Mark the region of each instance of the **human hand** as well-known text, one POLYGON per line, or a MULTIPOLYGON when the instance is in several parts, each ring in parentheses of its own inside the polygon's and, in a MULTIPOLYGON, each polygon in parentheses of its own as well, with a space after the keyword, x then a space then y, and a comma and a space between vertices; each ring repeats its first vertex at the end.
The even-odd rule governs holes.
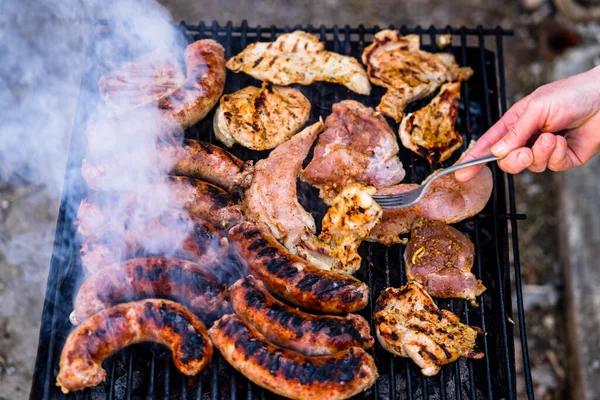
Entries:
MULTIPOLYGON (((466 162, 492 153, 498 157, 506 157, 498 161, 500 168, 509 173, 516 174, 527 168, 534 172, 541 172, 548 168, 554 171, 562 171, 583 165, 600 151, 600 66, 589 71, 542 86, 512 106, 499 121, 490 128, 477 142, 461 161, 466 162), (542 131, 531 148, 524 147, 530 137, 542 131), (567 137, 557 136, 551 132, 567 131, 567 137)), ((467 181, 477 174, 483 165, 457 170, 455 174, 458 181, 467 181)))

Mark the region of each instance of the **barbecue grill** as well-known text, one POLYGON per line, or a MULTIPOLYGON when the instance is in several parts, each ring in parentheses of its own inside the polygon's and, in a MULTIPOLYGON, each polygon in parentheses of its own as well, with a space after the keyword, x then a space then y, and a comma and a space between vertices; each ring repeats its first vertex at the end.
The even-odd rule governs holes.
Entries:
MULTIPOLYGON (((513 180, 491 164, 494 186, 492 197, 482 213, 456 225, 475 243, 476 254, 474 271, 488 289, 480 299, 477 307, 465 301, 437 299, 438 305, 459 315, 463 322, 480 327, 484 333, 477 343, 486 356, 481 360, 462 360, 446 366, 434 377, 424 377, 417 366, 408 358, 394 357, 376 345, 372 352, 381 376, 376 385, 358 397, 378 399, 516 399, 516 381, 511 294, 510 263, 514 265, 518 320, 523 354, 524 378, 529 399, 534 399, 528 358, 521 290, 517 221, 526 217, 516 213, 513 180)), ((197 377, 185 377, 173 367, 169 350, 157 345, 139 344, 120 351, 104 363, 108 373, 106 381, 100 386, 64 396, 55 385, 59 359, 63 344, 72 328, 68 318, 83 272, 79 255, 79 244, 73 224, 77 207, 87 190, 80 171, 85 141, 84 131, 90 110, 89 102, 80 101, 73 133, 42 318, 38 350, 31 399, 69 398, 86 399, 226 399, 275 397, 271 393, 249 382, 226 363, 217 351, 210 367, 197 377)), ((437 53, 436 37, 443 34, 452 34, 452 43, 443 50, 454 53, 460 65, 473 67, 475 75, 463 84, 458 127, 464 138, 464 146, 481 135, 506 109, 503 58, 503 37, 512 33, 498 28, 410 28, 401 26, 401 33, 420 35, 422 48, 437 53)), ((274 40, 278 34, 299 29, 318 35, 330 50, 358 58, 380 27, 364 28, 312 26, 278 27, 250 27, 245 21, 235 28, 230 21, 224 26, 217 23, 192 25, 182 22, 177 28, 189 41, 212 37, 225 47, 227 58, 240 51, 251 42, 274 40)), ((371 301, 362 314, 372 323, 372 304, 382 289, 388 286, 398 287, 406 283, 403 261, 404 245, 388 247, 364 242, 360 250, 364 262, 357 276, 371 287, 371 301)), ((362 96, 349 91, 343 86, 320 82, 309 86, 298 86, 312 104, 310 124, 330 114, 333 103, 350 98, 375 108, 385 90, 374 85, 371 96, 362 96)), ((406 182, 420 182, 434 170, 426 161, 403 148, 399 154, 407 172, 406 182)), ((326 209, 313 189, 299 182, 300 199, 304 206, 313 213, 318 225, 326 209)), ((98 98, 97 83, 102 69, 87 59, 80 95, 98 98)), ((186 137, 213 142, 212 113, 186 133, 186 137)), ((105 45, 112 29, 108 23, 94 28, 88 47, 88 55, 105 45)), ((251 84, 260 86, 259 82, 246 75, 228 72, 225 93, 230 93, 251 84)), ((235 147, 231 151, 242 159, 261 159, 268 154, 235 147)), ((427 99, 411 105, 408 112, 426 104, 427 99)), ((457 161, 458 153, 447 164, 457 161)), ((388 119, 395 131, 398 126, 388 119)))

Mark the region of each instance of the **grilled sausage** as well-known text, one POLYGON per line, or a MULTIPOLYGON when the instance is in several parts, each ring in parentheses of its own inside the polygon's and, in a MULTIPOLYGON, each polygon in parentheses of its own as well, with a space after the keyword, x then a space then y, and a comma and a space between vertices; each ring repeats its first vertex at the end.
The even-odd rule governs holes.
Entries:
POLYGON ((170 210, 162 213, 157 218, 153 218, 134 228, 126 220, 119 224, 110 224, 96 229, 96 234, 91 235, 83 242, 80 252, 82 263, 88 272, 93 273, 102 268, 117 262, 137 257, 161 256, 167 255, 186 260, 192 261, 204 267, 213 266, 225 258, 227 254, 228 242, 211 223, 186 212, 178 212, 170 210))
POLYGON ((130 151, 121 151, 117 154, 103 157, 98 160, 83 158, 81 171, 83 177, 90 188, 95 191, 120 190, 124 184, 129 183, 117 178, 122 175, 123 169, 130 168, 132 159, 137 160, 143 158, 148 161, 140 169, 147 165, 156 166, 159 172, 188 176, 206 181, 229 191, 233 191, 250 185, 254 169, 251 161, 245 162, 217 146, 207 143, 190 139, 185 141, 183 146, 178 145, 160 144, 155 147, 147 147, 141 146, 130 151))
POLYGON ((219 228, 227 228, 234 225, 242 220, 242 210, 240 202, 222 189, 209 183, 192 178, 179 176, 172 176, 167 178, 167 182, 175 205, 182 205, 191 213, 209 221, 219 228))
POLYGON ((168 148, 163 147, 161 150, 168 153, 172 151, 172 158, 176 161, 172 169, 173 174, 189 176, 203 180, 223 188, 228 191, 233 191, 239 188, 245 188, 250 185, 253 174, 253 167, 251 161, 244 162, 230 153, 217 146, 204 142, 192 140, 185 140, 185 146, 175 146, 168 148))
POLYGON ((268 293, 263 283, 250 275, 234 283, 229 289, 229 299, 236 314, 243 320, 252 325, 263 335, 274 344, 291 349, 303 354, 314 356, 332 354, 356 346, 366 348, 372 347, 374 340, 370 333, 368 322, 361 316, 353 314, 343 317, 307 314, 281 302, 268 293))
POLYGON ((195 313, 202 316, 205 321, 218 318, 230 309, 226 300, 226 286, 220 283, 201 266, 190 262, 168 258, 137 258, 103 268, 86 279, 80 287, 75 303, 71 320, 75 325, 96 313, 120 302, 129 301, 146 297, 165 297, 174 299, 184 304, 195 313))
POLYGON ((332 314, 343 314, 359 310, 367 305, 369 291, 368 286, 354 277, 334 272, 321 270, 300 257, 291 253, 276 241, 274 237, 250 222, 243 222, 230 229, 229 237, 235 250, 242 261, 248 268, 251 273, 264 282, 268 289, 276 295, 307 310, 332 314))
POLYGON ((62 351, 57 383, 64 393, 98 385, 105 379, 106 371, 100 366, 103 360, 120 349, 129 345, 146 341, 153 341, 170 347, 175 365, 179 371, 188 376, 197 375, 211 360, 213 349, 205 327, 201 320, 182 305, 168 300, 149 299, 140 301, 120 304, 95 314, 73 330, 67 339, 62 351))
POLYGON ((373 358, 361 348, 353 347, 333 355, 316 357, 306 356, 293 351, 279 347, 269 342, 252 326, 244 322, 234 314, 223 316, 208 332, 214 344, 229 363, 251 381, 280 395, 294 399, 346 399, 370 388, 375 382, 378 376, 373 358))

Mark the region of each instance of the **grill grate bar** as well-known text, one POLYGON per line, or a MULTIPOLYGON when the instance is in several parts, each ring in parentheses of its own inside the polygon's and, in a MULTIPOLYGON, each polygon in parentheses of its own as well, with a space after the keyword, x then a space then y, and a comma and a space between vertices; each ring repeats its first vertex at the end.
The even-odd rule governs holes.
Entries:
MULTIPOLYGON (((493 223, 494 234, 496 245, 496 262, 498 282, 497 281, 500 311, 502 317, 500 318, 503 339, 505 344, 504 349, 505 357, 507 383, 510 400, 515 397, 512 374, 511 363, 511 358, 509 346, 509 334, 506 320, 508 316, 507 311, 505 306, 503 266, 501 261, 500 250, 501 245, 500 240, 500 228, 498 224, 498 219, 494 218, 493 223)), ((483 74, 484 96, 485 113, 487 120, 487 126, 491 127, 493 118, 490 102, 490 89, 487 72, 485 66, 485 39, 482 26, 477 29, 481 32, 478 36, 481 69, 483 74)), ((494 215, 498 212, 498 196, 497 194, 499 182, 504 182, 504 175, 496 166, 492 171, 494 181, 494 185, 492 197, 492 206, 494 215)), ((502 243, 506 242, 508 240, 503 240, 502 243)))
MULTIPOLYGON (((509 194, 509 201, 513 256, 513 260, 515 272, 515 281, 519 327, 523 366, 527 395, 530 400, 535 398, 531 373, 527 340, 523 301, 519 248, 517 225, 515 195, 513 175, 507 175, 509 194)), ((507 111, 507 103, 505 89, 504 62, 503 53, 503 39, 501 34, 497 31, 496 38, 496 43, 498 58, 498 73, 500 85, 500 103, 502 115, 507 111)))

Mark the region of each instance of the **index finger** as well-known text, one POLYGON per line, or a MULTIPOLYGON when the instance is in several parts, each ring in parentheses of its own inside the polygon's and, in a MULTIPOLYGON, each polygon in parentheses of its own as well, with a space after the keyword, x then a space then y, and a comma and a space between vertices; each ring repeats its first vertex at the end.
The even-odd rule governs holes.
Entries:
MULTIPOLYGON (((531 98, 531 95, 520 100, 511 107, 485 134, 481 136, 473 146, 459 161, 459 163, 465 162, 489 155, 491 147, 507 134, 509 130, 523 114, 531 98)), ((468 181, 476 175, 484 165, 477 165, 472 167, 462 169, 455 172, 455 176, 457 180, 464 182, 468 181)))

